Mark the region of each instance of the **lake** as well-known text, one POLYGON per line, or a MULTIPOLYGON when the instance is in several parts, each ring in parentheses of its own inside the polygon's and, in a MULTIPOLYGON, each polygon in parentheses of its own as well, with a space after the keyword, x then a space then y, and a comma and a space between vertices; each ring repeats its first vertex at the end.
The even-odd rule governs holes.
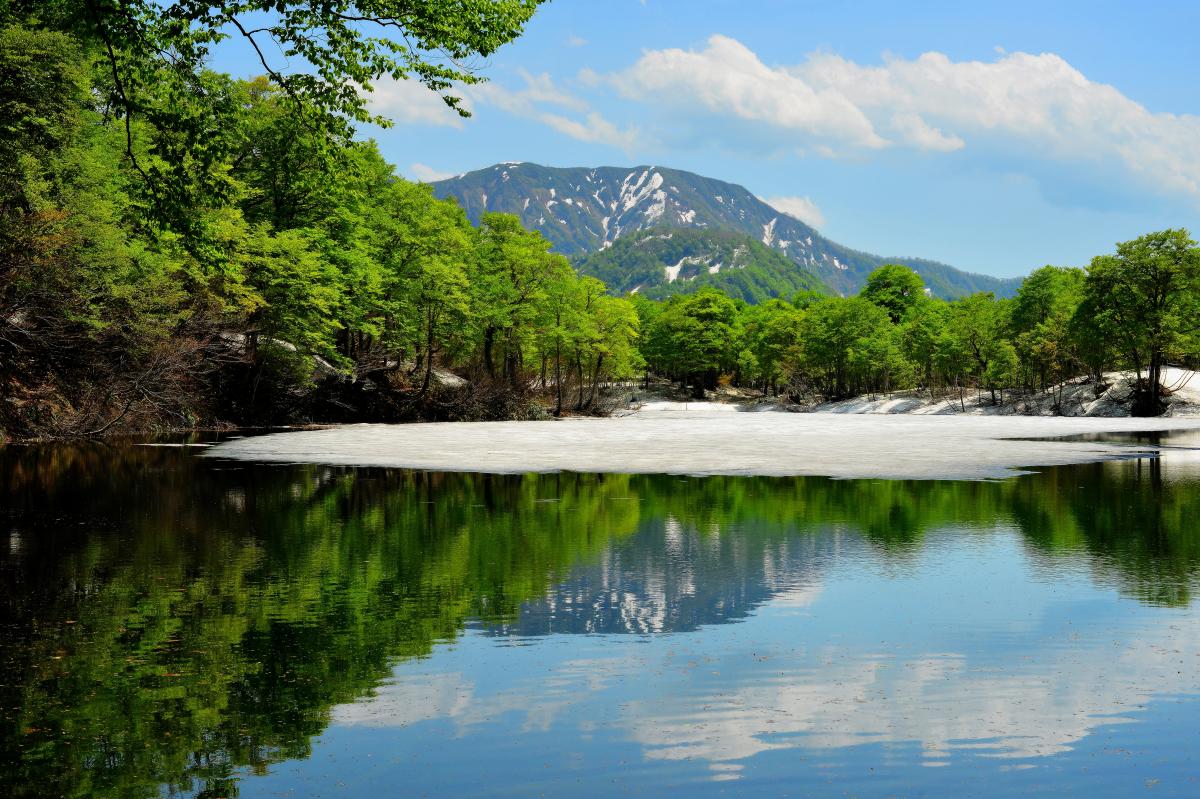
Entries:
POLYGON ((571 796, 1106 796, 1200 795, 1200 460, 1188 449, 1101 463, 1059 466, 1004 480, 964 481, 553 473, 496 475, 228 461, 198 457, 203 448, 110 443, 0 449, 0 795, 12 797, 571 796))

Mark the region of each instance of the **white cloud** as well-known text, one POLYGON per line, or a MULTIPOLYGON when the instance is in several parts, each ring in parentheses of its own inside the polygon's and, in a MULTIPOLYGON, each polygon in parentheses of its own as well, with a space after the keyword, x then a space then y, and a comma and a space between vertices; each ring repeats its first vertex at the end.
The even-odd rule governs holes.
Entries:
POLYGON ((847 142, 860 147, 879 148, 887 144, 862 112, 837 91, 818 90, 786 70, 769 68, 748 48, 731 38, 714 34, 709 40, 707 49, 700 52, 672 49, 648 52, 632 67, 611 77, 622 95, 632 99, 659 103, 669 106, 697 106, 716 115, 732 115, 747 121, 764 123, 820 138, 847 142))
POLYGON ((430 183, 439 181, 454 177, 454 173, 446 172, 441 171, 422 163, 414 163, 410 165, 409 172, 418 182, 430 183))
POLYGON ((588 40, 577 35, 570 35, 567 40, 567 45, 574 47, 581 47, 588 44, 588 40))
POLYGON ((495 82, 489 82, 468 87, 466 91, 475 100, 521 116, 533 116, 539 104, 560 107, 575 111, 586 111, 589 106, 586 102, 557 86, 548 73, 532 74, 521 70, 521 76, 525 82, 524 88, 515 91, 495 82))
MULTIPOLYGON (((586 142, 609 145, 630 152, 640 140, 640 132, 636 126, 619 127, 591 108, 588 102, 557 85, 548 73, 533 74, 521 71, 524 87, 516 90, 492 81, 479 84, 455 87, 451 92, 461 97, 463 109, 473 112, 482 107, 492 107, 516 116, 534 120, 570 137, 586 142)), ((398 81, 385 78, 377 82, 369 100, 370 111, 401 123, 428 124, 463 128, 464 120, 447 107, 439 95, 415 81, 405 80, 398 81)))
POLYGON ((632 127, 620 129, 597 112, 589 112, 584 120, 580 121, 554 114, 546 113, 537 115, 540 121, 563 133, 581 141, 606 144, 628 151, 632 150, 638 140, 638 130, 632 127))
POLYGON ((911 112, 898 112, 891 117, 891 126, 904 141, 920 149, 939 151, 951 151, 963 148, 966 144, 961 138, 955 135, 947 135, 937 128, 931 125, 918 115, 911 112))
POLYGON ((609 75, 581 74, 580 81, 613 85, 626 98, 657 105, 691 117, 695 131, 708 131, 716 120, 737 120, 754 125, 747 133, 793 148, 833 156, 903 147, 930 152, 971 151, 998 154, 1019 164, 1048 158, 1083 175, 1115 168, 1152 188, 1187 194, 1200 200, 1200 116, 1152 112, 1110 85, 1093 82, 1058 55, 998 52, 993 61, 956 61, 933 51, 912 59, 886 58, 881 65, 863 65, 835 55, 818 53, 793 66, 768 66, 753 51, 734 39, 714 34, 701 50, 666 49, 647 52, 628 69, 609 75))
MULTIPOLYGON (((449 108, 439 94, 430 90, 418 81, 408 80, 396 80, 384 77, 376 82, 368 100, 368 105, 371 112, 400 123, 414 123, 461 128, 464 121, 457 113, 449 108)), ((470 98, 464 97, 462 104, 467 111, 471 110, 470 98)))
POLYGON ((812 199, 806 196, 775 196, 759 198, 769 205, 779 211, 795 218, 815 228, 820 228, 824 226, 826 220, 823 213, 812 199))
POLYGON ((547 73, 535 75, 522 72, 526 87, 515 91, 497 83, 489 83, 468 87, 468 94, 478 105, 490 105, 514 115, 535 120, 571 137, 585 142, 609 145, 630 152, 639 140, 639 130, 633 126, 620 128, 592 109, 586 101, 559 87, 547 73), (577 116, 569 116, 562 112, 572 112, 577 116))

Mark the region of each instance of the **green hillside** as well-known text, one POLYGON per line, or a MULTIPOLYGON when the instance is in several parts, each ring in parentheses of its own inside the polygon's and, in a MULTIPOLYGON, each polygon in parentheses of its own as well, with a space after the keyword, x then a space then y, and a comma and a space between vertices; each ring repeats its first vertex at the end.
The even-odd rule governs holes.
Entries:
POLYGON ((650 298, 660 299, 673 294, 691 293, 705 286, 715 287, 734 297, 754 304, 773 297, 789 298, 800 290, 830 291, 815 274, 753 238, 729 231, 662 227, 637 232, 620 238, 610 247, 576 260, 576 267, 581 273, 599 278, 616 294, 635 292, 650 298))

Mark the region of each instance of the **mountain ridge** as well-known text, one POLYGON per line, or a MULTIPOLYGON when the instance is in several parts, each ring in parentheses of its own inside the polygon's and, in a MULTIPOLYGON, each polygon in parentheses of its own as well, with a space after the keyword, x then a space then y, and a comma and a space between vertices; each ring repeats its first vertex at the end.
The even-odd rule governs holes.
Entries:
POLYGON ((666 227, 727 230, 755 238, 815 275, 835 293, 850 294, 860 290, 870 272, 884 263, 901 263, 919 272, 932 294, 948 299, 988 290, 1000 296, 1012 296, 1021 280, 1017 278, 1002 278, 969 272, 929 259, 906 257, 884 257, 857 250, 828 239, 806 223, 775 208, 740 185, 673 168, 650 165, 634 167, 548 167, 528 162, 504 162, 430 184, 439 197, 454 197, 476 224, 483 212, 515 213, 526 227, 541 231, 557 251, 576 259, 604 250, 631 232, 666 227))

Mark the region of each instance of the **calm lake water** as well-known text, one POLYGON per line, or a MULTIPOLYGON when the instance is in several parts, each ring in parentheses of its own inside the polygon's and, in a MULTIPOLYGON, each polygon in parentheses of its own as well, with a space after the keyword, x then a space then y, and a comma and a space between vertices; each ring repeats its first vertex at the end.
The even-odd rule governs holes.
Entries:
POLYGON ((365 796, 1063 796, 1200 796, 1200 462, 1186 449, 1165 457, 1052 469, 1000 482, 906 482, 560 474, 499 476, 231 463, 198 458, 199 449, 102 444, 0 450, 0 796, 365 796))

